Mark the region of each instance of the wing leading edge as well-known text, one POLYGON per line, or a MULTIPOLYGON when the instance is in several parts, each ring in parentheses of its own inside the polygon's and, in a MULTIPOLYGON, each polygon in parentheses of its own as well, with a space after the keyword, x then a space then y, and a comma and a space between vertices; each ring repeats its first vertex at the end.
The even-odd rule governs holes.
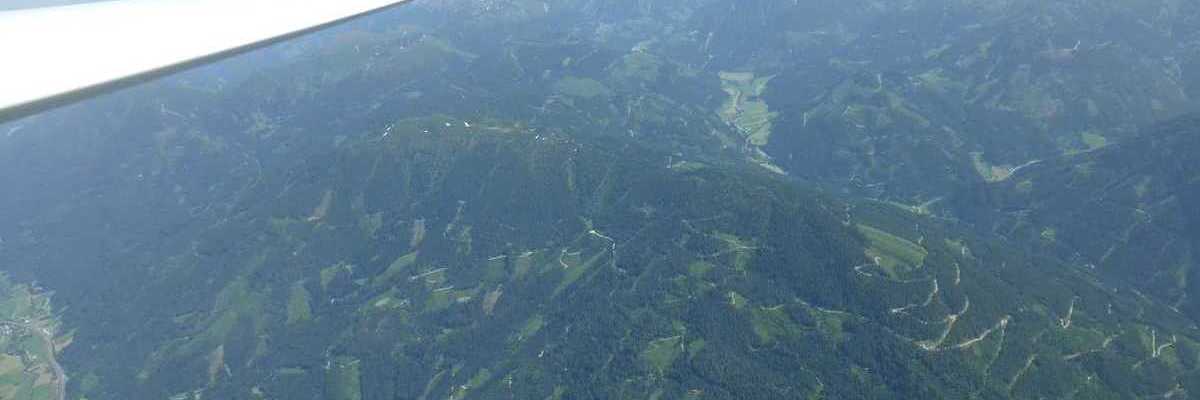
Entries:
POLYGON ((0 122, 16 119, 113 89, 137 83, 190 67, 230 56, 412 1, 408 0, 310 0, 290 1, 266 0, 121 0, 56 7, 0 12, 0 122))

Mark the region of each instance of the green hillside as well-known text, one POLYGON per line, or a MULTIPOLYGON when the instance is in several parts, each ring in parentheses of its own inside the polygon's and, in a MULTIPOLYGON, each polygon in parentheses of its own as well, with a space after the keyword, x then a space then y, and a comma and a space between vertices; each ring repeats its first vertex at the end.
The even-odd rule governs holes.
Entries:
MULTIPOLYGON (((1103 7, 1068 0, 1044 7, 1031 1, 802 2, 752 1, 448 1, 424 3, 264 51, 275 61, 255 67, 227 63, 135 88, 0 128, 0 267, 16 281, 53 289, 58 331, 74 333, 61 355, 70 399, 880 399, 1107 399, 1186 398, 1200 392, 1200 339, 1192 280, 1196 120, 1191 116, 1140 134, 1135 127, 1185 109, 1191 91, 1167 84, 1192 72, 1195 6, 1106 1, 1103 7), (1098 28, 1117 14, 1177 27, 1166 33, 1139 25, 1111 32, 1098 28), (1071 56, 1054 53, 1076 36, 1096 37, 1071 56), (1166 37, 1179 46, 1134 46, 1166 37)), ((11 352, 0 356, 0 391, 12 380, 11 352)))
POLYGON ((1200 134, 1197 114, 1189 114, 1148 128, 1134 140, 1086 153, 1061 157, 1027 168, 1010 181, 992 186, 987 202, 999 213, 988 218, 995 232, 1030 244, 1031 248, 1054 253, 1079 265, 1098 270, 1106 276, 1133 283, 1140 291, 1194 318, 1200 317, 1200 289, 1195 284, 1197 276, 1195 253, 1200 235, 1195 228, 1198 215, 1191 205, 1200 199, 1200 188, 1196 173, 1200 168, 1200 134), (1041 232, 1055 232, 1050 237, 1041 232))
MULTIPOLYGON (((662 156, 630 142, 493 130, 483 122, 464 128, 461 119, 445 116, 394 121, 391 135, 360 137, 305 155, 296 166, 262 169, 261 181, 229 208, 229 217, 210 220, 189 235, 192 245, 162 252, 138 270, 141 296, 159 301, 100 303, 114 320, 139 316, 148 322, 115 328, 131 339, 114 352, 76 352, 69 359, 76 374, 99 376, 96 387, 74 386, 89 398, 168 397, 190 393, 221 397, 360 399, 427 396, 460 398, 649 397, 779 398, 797 395, 835 398, 1139 396, 1171 392, 1194 377, 1198 343, 1191 323, 1128 291, 1111 291, 1086 273, 1048 259, 1030 258, 1006 246, 943 228, 938 222, 886 203, 845 204, 798 188, 751 166, 725 165, 681 171, 656 161, 662 156), (316 208, 328 209, 320 220, 311 218, 316 208), (872 253, 895 261, 875 263, 872 253)), ((79 341, 95 341, 119 331, 99 325, 80 327, 79 341)))

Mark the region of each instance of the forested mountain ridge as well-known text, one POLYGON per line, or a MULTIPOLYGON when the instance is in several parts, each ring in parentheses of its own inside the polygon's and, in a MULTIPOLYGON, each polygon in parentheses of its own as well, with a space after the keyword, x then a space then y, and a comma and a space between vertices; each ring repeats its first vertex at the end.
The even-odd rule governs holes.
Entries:
POLYGON ((1135 283, 1142 290, 1195 318, 1200 316, 1195 300, 1200 294, 1194 284, 1198 278, 1194 253, 1200 236, 1195 229, 1197 221, 1196 207, 1200 161, 1196 154, 1200 147, 1200 115, 1190 114, 1147 128, 1137 139, 1090 152, 1061 157, 1031 166, 993 187, 986 201, 1000 214, 992 217, 978 216, 979 220, 990 220, 995 233, 1054 252, 1059 256, 1135 283))
MULTIPOLYGON (((848 205, 794 188, 750 167, 665 164, 632 142, 593 141, 562 133, 521 131, 497 121, 435 117, 395 122, 389 135, 349 138, 336 147, 306 154, 286 169, 264 168, 257 182, 218 219, 199 220, 188 245, 141 253, 150 264, 41 265, 30 273, 98 268, 113 281, 94 279, 67 297, 87 298, 97 324, 80 331, 67 358, 78 375, 100 384, 82 389, 89 398, 165 397, 184 392, 203 396, 264 398, 527 397, 624 397, 635 396, 757 398, 817 394, 840 398, 1106 396, 1183 393, 1197 356, 1194 327, 1151 302, 1105 289, 1081 271, 938 228, 938 223, 890 204, 870 202, 848 205), (137 282, 137 295, 93 296, 106 282, 118 288, 137 282)), ((22 263, 48 259, 33 246, 11 254, 39 256, 22 263)), ((159 233, 127 232, 117 236, 144 240, 159 233)), ((75 212, 93 215, 96 205, 76 204, 75 212)), ((135 182, 105 195, 139 190, 135 182)), ((64 239, 45 238, 48 251, 64 239)))
MULTIPOLYGON (((580 2, 582 9, 541 2, 445 2, 374 20, 372 29, 334 31, 285 64, 218 86, 175 81, 156 83, 0 130, 0 186, 18 189, 0 199, 0 265, 22 281, 38 280, 58 293, 62 322, 77 335, 61 360, 69 371, 72 396, 91 399, 161 398, 340 399, 451 398, 1132 398, 1199 394, 1200 337, 1193 321, 1125 283, 1102 281, 1082 263, 940 217, 936 205, 829 195, 793 179, 800 175, 839 192, 842 187, 785 163, 759 143, 764 128, 796 114, 773 98, 787 74, 692 62, 684 49, 707 40, 649 42, 639 34, 671 25, 629 15, 671 15, 670 20, 725 12, 727 7, 700 2, 692 15, 670 2, 580 2), (547 19, 611 15, 574 37, 547 19), (481 24, 462 29, 464 15, 481 24)), ((786 11, 793 2, 737 4, 733 17, 750 10, 786 11)))
MULTIPOLYGON (((1011 178, 1029 168, 1088 158, 1113 144, 1137 146, 1151 126, 1195 110, 1200 78, 1200 10, 1195 3, 1174 1, 972 1, 840 2, 836 4, 777 1, 718 2, 714 1, 630 1, 535 2, 513 1, 454 1, 438 5, 452 14, 481 24, 573 20, 561 36, 652 55, 697 69, 701 81, 718 81, 727 96, 717 95, 717 111, 732 129, 726 140, 763 165, 830 190, 901 203, 979 227, 982 233, 1008 235, 1009 228, 986 215, 995 204, 977 199, 991 187, 1012 187, 1025 181, 1011 178)), ((1184 296, 1192 263, 1178 248, 1182 242, 1165 239, 1130 240, 1134 244, 1160 247, 1169 242, 1174 250, 1157 250, 1156 262, 1108 255, 1108 244, 1134 223, 1124 206, 1116 217, 1106 208, 1046 210, 1047 220, 1016 218, 1038 228, 1023 237, 1032 248, 1043 248, 1042 230, 1069 218, 1113 224, 1090 232, 1079 227, 1052 246, 1057 255, 1081 264, 1097 266, 1104 276, 1164 295, 1176 308, 1196 309, 1195 296, 1184 296)), ((1138 229, 1167 229, 1182 219, 1163 217, 1138 229)), ((1089 197, 1102 193, 1071 190, 1053 196, 1069 193, 1085 203, 1109 201, 1089 197)), ((1146 158, 1174 159, 1160 147, 1142 149, 1146 158)), ((511 33, 512 37, 540 37, 538 29, 511 33)), ((1109 169, 1116 175, 1135 174, 1112 162, 1109 169)), ((1026 202, 1050 201, 1029 197, 1026 202)))
POLYGON ((1200 78, 1200 8, 1195 3, 1170 0, 1148 1, 1013 0, 981 2, 968 0, 848 1, 834 3, 757 0, 732 3, 723 1, 459 0, 424 6, 449 15, 450 24, 466 21, 503 32, 508 41, 526 39, 595 43, 620 52, 629 49, 695 68, 706 81, 722 82, 719 72, 750 73, 766 79, 755 101, 740 108, 749 118, 770 120, 765 136, 756 122, 743 131, 761 136, 746 145, 763 150, 776 165, 796 176, 859 194, 917 204, 948 197, 965 186, 1001 180, 1022 164, 1132 139, 1140 128, 1194 109, 1200 78), (512 30, 503 28, 523 25, 531 28, 512 30))
MULTIPOLYGON (((1195 3, 1174 1, 970 1, 840 2, 836 5, 781 1, 681 1, 653 2, 632 0, 559 2, 459 1, 442 5, 473 21, 541 21, 573 17, 566 36, 661 57, 698 70, 702 80, 719 81, 728 95, 717 111, 732 128, 733 143, 763 165, 830 190, 901 203, 973 225, 990 235, 996 222, 984 215, 993 205, 975 201, 989 187, 1011 187, 1024 181, 1011 178, 1027 168, 1087 157, 1112 144, 1138 145, 1154 125, 1199 109, 1195 100, 1200 83, 1200 8, 1195 3), (495 18, 495 10, 506 9, 505 18, 495 18)), ((1078 229, 1055 245, 1057 255, 1077 263, 1094 265, 1107 276, 1164 295, 1178 308, 1196 309, 1195 296, 1183 296, 1192 262, 1177 250, 1159 250, 1159 261, 1106 256, 1108 240, 1088 240, 1092 237, 1120 236, 1133 223, 1123 210, 1117 218, 1106 209, 1063 210, 1046 221, 1022 219, 1038 229, 1025 237, 1033 248, 1042 247, 1041 230, 1067 218, 1113 224, 1090 231, 1078 229)), ((1180 241, 1131 239, 1131 244, 1180 247, 1180 241)), ((1141 148, 1146 158, 1176 159, 1158 148, 1141 148)), ((1160 218, 1138 229, 1173 225, 1179 218, 1160 218)), ((1095 194, 1071 191, 1081 202, 1105 202, 1095 194)), ((1119 175, 1135 173, 1114 162, 1109 169, 1119 175)), ((513 36, 538 34, 526 30, 513 36)))

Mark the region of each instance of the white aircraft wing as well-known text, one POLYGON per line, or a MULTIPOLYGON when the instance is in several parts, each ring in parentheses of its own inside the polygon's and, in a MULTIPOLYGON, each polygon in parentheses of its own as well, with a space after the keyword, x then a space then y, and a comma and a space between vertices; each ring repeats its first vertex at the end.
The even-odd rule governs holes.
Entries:
POLYGON ((405 0, 120 0, 73 5, 0 12, 0 122, 25 116, 117 87, 142 81, 180 69, 225 57, 411 1, 405 0))

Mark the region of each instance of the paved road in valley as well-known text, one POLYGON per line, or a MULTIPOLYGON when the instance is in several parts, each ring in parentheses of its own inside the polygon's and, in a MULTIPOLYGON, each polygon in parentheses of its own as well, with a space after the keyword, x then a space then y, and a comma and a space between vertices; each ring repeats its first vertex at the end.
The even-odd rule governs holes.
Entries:
POLYGON ((38 326, 34 324, 26 324, 15 321, 4 320, 0 320, 0 325, 7 325, 12 327, 25 329, 31 331, 43 341, 48 351, 48 360, 52 368, 54 376, 55 388, 54 392, 50 398, 54 400, 65 400, 66 390, 65 388, 67 377, 64 370, 57 361, 56 356, 57 348, 52 334, 48 328, 38 326))

